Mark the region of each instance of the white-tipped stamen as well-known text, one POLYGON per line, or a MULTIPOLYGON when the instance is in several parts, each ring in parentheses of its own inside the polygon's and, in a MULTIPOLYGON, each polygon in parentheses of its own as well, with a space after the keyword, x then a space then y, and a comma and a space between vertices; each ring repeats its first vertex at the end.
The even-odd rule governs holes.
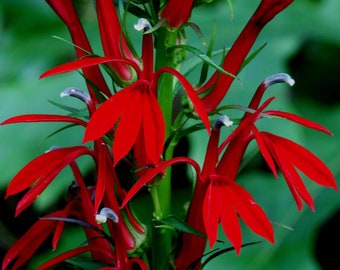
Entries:
POLYGON ((134 24, 134 26, 135 30, 140 31, 147 31, 151 29, 152 27, 150 23, 147 19, 143 18, 139 18, 137 24, 134 24))
POLYGON ((85 92, 77 88, 73 87, 69 87, 64 90, 64 91, 60 93, 60 97, 66 97, 70 96, 75 97, 79 99, 87 104, 91 101, 90 95, 85 92))
POLYGON ((109 219, 115 223, 118 223, 118 217, 115 212, 111 209, 107 207, 103 207, 105 208, 102 208, 99 214, 96 214, 95 219, 98 224, 106 223, 107 221, 107 219, 109 219))
POLYGON ((294 79, 288 74, 284 73, 279 73, 268 77, 263 81, 263 85, 264 84, 266 88, 274 84, 279 83, 286 83, 290 86, 293 86, 295 83, 294 79))
POLYGON ((222 127, 223 125, 227 127, 231 126, 233 125, 233 121, 230 120, 228 116, 224 115, 223 115, 218 118, 218 119, 215 123, 213 127, 217 129, 222 127))

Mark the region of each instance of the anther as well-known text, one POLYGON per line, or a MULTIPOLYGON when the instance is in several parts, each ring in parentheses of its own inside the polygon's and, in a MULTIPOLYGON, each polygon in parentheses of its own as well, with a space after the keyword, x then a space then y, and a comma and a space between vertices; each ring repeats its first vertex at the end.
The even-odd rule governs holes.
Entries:
POLYGON ((134 24, 134 26, 135 30, 140 31, 145 31, 143 32, 150 30, 152 27, 150 23, 147 19, 143 18, 139 18, 137 24, 134 24))
POLYGON ((97 213, 95 219, 98 224, 106 223, 107 221, 107 219, 109 219, 115 223, 118 223, 118 219, 119 221, 117 214, 111 209, 107 207, 103 207, 98 215, 97 213))
POLYGON ((263 82, 265 88, 267 88, 272 85, 278 83, 286 83, 290 86, 293 86, 295 83, 294 79, 291 78, 291 76, 285 73, 280 73, 267 77, 263 82))
POLYGON ((69 87, 64 90, 64 91, 60 93, 60 97, 66 97, 70 96, 75 97, 79 99, 87 104, 89 104, 91 101, 90 95, 85 92, 77 88, 71 87, 69 87))
POLYGON ((223 115, 219 117, 215 123, 213 127, 213 128, 218 129, 222 127, 224 124, 224 126, 228 127, 232 125, 233 125, 233 121, 230 120, 228 116, 224 115, 223 115))

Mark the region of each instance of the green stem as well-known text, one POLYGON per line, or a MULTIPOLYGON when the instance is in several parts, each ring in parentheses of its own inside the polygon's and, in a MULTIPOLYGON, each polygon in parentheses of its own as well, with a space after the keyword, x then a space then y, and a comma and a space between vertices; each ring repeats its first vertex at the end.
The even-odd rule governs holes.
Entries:
MULTIPOLYGON (((152 269, 157 270, 169 269, 169 259, 172 251, 171 234, 171 230, 165 228, 161 228, 153 226, 152 231, 152 269)), ((155 179, 155 184, 151 187, 150 192, 154 206, 154 215, 155 219, 161 219, 170 215, 171 211, 171 170, 167 169, 162 177, 158 179, 155 179)), ((163 112, 166 130, 166 138, 170 135, 172 122, 172 105, 174 80, 173 76, 169 74, 162 74, 158 83, 158 100, 163 112)), ((177 32, 169 32, 166 28, 160 28, 157 34, 156 47, 156 70, 162 67, 170 67, 175 68, 175 60, 172 54, 168 53, 167 48, 175 45, 177 32)), ((166 160, 172 158, 173 150, 170 151, 166 151, 164 158, 166 160)))

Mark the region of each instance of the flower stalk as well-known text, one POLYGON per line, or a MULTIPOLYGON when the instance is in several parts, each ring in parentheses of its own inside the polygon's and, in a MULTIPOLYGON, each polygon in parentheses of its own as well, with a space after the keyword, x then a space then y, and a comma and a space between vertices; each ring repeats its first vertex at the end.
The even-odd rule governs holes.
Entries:
POLYGON ((219 67, 211 58, 213 41, 206 54, 184 42, 186 26, 194 24, 190 16, 195 6, 213 1, 172 0, 164 1, 129 1, 122 11, 142 16, 133 27, 142 33, 141 52, 138 56, 114 0, 98 0, 94 2, 103 54, 94 53, 73 2, 66 0, 47 0, 47 2, 66 25, 71 35, 77 58, 42 73, 41 78, 79 70, 86 81, 87 91, 70 86, 61 93, 61 97, 75 97, 83 102, 84 111, 66 107, 72 115, 30 114, 15 116, 1 122, 1 126, 20 123, 47 122, 58 122, 83 128, 83 135, 79 146, 53 147, 30 162, 14 176, 7 188, 6 198, 24 193, 17 206, 15 216, 19 215, 34 203, 65 167, 71 167, 72 177, 62 209, 52 212, 36 222, 8 251, 2 264, 2 270, 23 268, 46 239, 52 234, 52 249, 56 250, 67 221, 83 229, 88 241, 45 262, 39 269, 48 269, 89 251, 94 262, 104 266, 100 269, 133 270, 201 269, 206 264, 201 262, 207 247, 212 250, 219 237, 218 230, 220 225, 232 249, 240 256, 243 247, 250 244, 243 239, 241 221, 255 234, 271 243, 275 243, 274 231, 268 215, 237 179, 249 144, 254 141, 274 177, 278 179, 282 173, 299 210, 306 204, 314 211, 316 207, 300 173, 318 185, 338 190, 334 175, 321 160, 306 148, 288 139, 260 129, 256 123, 261 120, 269 122, 281 118, 332 136, 328 129, 312 121, 288 112, 267 108, 275 105, 275 95, 263 100, 264 94, 270 86, 280 82, 294 86, 294 80, 286 73, 275 74, 265 79, 254 92, 251 100, 245 104, 229 105, 227 97, 229 87, 245 63, 245 59, 263 28, 278 14, 290 5, 294 0, 262 0, 219 67), (192 167, 193 194, 184 200, 189 202, 183 217, 174 217, 175 210, 173 204, 172 166, 181 163, 192 167), (181 138, 203 129, 207 131, 203 134, 208 138, 202 167, 191 155, 173 156, 181 138), (178 51, 186 48, 193 53, 203 67, 196 87, 181 68, 185 55, 179 58, 178 51), (152 218, 141 224, 141 213, 134 211, 133 201, 144 187, 148 187, 145 193, 152 203, 152 218), (89 182, 76 160, 85 155, 93 161, 93 178, 89 182), (232 119, 218 112, 226 109, 239 109, 244 114, 240 119, 232 119), (179 102, 175 97, 180 92, 186 102, 179 102))

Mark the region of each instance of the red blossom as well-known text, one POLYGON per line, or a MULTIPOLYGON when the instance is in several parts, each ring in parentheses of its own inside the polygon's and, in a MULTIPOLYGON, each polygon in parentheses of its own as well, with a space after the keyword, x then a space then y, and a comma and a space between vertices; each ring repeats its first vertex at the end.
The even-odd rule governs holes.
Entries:
POLYGON ((151 92, 148 81, 137 81, 114 95, 100 106, 92 116, 88 124, 84 138, 84 143, 93 140, 98 139, 106 133, 119 121, 114 134, 113 148, 114 162, 115 165, 128 153, 135 143, 140 133, 144 134, 143 135, 146 151, 146 155, 154 165, 159 162, 162 153, 165 135, 165 130, 162 112, 156 98, 151 92))
MULTIPOLYGON (((39 247, 56 228, 59 222, 51 220, 45 220, 41 219, 36 222, 20 239, 15 242, 8 251, 5 256, 2 263, 2 270, 8 269, 9 265, 15 260, 15 263, 11 267, 11 269, 15 270, 26 263, 33 255, 39 247)), ((63 211, 59 209, 59 211, 54 212, 47 215, 44 218, 62 215, 63 211)))
POLYGON ((273 229, 265 213, 257 204, 249 193, 239 185, 223 176, 211 176, 208 181, 210 182, 206 192, 203 204, 203 219, 210 244, 210 249, 214 245, 217 239, 218 223, 221 222, 224 231, 227 237, 235 248, 237 254, 240 254, 240 250, 242 245, 242 240, 241 229, 239 221, 239 217, 245 222, 247 226, 257 234, 265 238, 274 244, 274 238, 273 229))
POLYGON ((30 189, 19 202, 16 209, 16 216, 26 208, 33 203, 36 198, 40 195, 51 182, 60 172, 62 169, 71 163, 77 158, 82 155, 92 155, 92 152, 88 148, 81 146, 75 146, 73 147, 54 149, 36 158, 26 165, 12 180, 8 186, 6 193, 6 198, 10 196, 18 193, 30 187, 30 189))
MULTIPOLYGON (((290 5, 294 0, 262 0, 259 6, 248 22, 227 54, 222 65, 223 69, 232 74, 237 75, 246 57, 264 26, 276 16, 280 12, 290 5)), ((217 70, 207 83, 197 90, 203 92, 208 90, 212 91, 202 99, 205 107, 208 112, 214 111, 226 94, 235 77, 224 74, 220 74, 217 70)))

